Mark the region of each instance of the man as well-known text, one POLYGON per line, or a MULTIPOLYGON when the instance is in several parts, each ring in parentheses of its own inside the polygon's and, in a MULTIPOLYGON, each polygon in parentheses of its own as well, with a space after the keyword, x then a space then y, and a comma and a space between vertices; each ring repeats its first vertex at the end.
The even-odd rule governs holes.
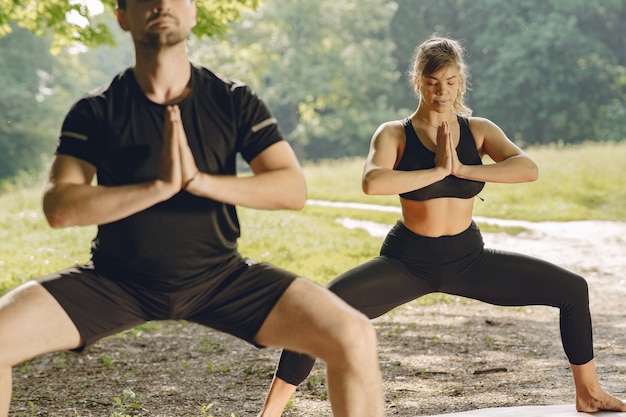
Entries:
POLYGON ((8 416, 12 366, 43 353, 62 350, 79 350, 99 339, 152 319, 186 319, 227 332, 257 345, 282 347, 323 359, 327 365, 329 395, 335 416, 383 416, 382 384, 377 361, 375 332, 366 318, 326 290, 277 267, 243 258, 237 251, 239 228, 235 205, 261 209, 301 209, 307 192, 299 164, 263 102, 245 85, 218 77, 206 69, 192 65, 188 60, 186 39, 195 23, 196 7, 192 0, 119 0, 116 15, 122 29, 131 33, 135 46, 135 65, 118 75, 108 86, 79 100, 66 116, 44 194, 44 214, 52 227, 98 224, 98 233, 92 244, 92 261, 19 286, 0 299, 0 417, 8 416), (235 171, 235 154, 240 153, 248 162, 254 175, 239 178, 235 171))

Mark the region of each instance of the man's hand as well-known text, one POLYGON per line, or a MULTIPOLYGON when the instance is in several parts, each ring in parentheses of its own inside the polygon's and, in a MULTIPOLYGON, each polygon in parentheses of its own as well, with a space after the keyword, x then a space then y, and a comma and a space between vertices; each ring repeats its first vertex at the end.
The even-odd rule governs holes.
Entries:
POLYGON ((181 168, 181 172, 183 183, 183 188, 189 192, 193 193, 193 185, 198 182, 198 177, 200 173, 188 142, 182 121, 181 121, 178 127, 179 131, 177 137, 180 140, 178 141, 181 168))
POLYGON ((170 197, 178 193, 183 188, 183 180, 180 153, 181 131, 184 137, 184 132, 178 106, 167 106, 165 114, 163 137, 163 145, 160 166, 159 178, 169 191, 170 197))

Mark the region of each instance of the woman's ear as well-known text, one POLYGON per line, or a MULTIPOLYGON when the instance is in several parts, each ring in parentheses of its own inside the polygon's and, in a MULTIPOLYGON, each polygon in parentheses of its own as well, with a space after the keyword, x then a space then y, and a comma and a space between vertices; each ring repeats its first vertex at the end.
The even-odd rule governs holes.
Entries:
POLYGON ((413 78, 413 84, 416 91, 419 91, 420 87, 420 82, 419 77, 415 76, 413 78))

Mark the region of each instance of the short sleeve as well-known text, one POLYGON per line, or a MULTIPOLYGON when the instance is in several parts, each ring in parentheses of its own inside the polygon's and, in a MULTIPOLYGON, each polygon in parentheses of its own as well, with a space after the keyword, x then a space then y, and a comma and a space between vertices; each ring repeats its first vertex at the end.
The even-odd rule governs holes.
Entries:
POLYGON ((99 158, 102 154, 101 150, 103 133, 102 122, 97 116, 93 106, 89 99, 83 98, 76 103, 67 114, 62 125, 57 149, 56 153, 75 157, 88 162, 95 166, 98 166, 99 158))
POLYGON ((278 127, 277 120, 271 113, 268 107, 251 88, 244 84, 235 84, 233 87, 236 110, 239 115, 238 132, 238 150, 248 163, 264 150, 275 143, 285 139, 284 138, 278 127))

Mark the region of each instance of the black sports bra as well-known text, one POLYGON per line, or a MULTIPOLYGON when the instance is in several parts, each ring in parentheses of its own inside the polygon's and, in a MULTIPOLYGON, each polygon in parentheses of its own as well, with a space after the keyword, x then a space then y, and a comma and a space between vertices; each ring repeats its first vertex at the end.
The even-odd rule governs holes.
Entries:
MULTIPOLYGON (((411 200, 422 201, 437 198, 450 197, 467 199, 475 196, 484 188, 484 182, 463 179, 449 175, 443 179, 420 189, 400 194, 400 197, 411 200)), ((427 148, 419 139, 413 127, 410 117, 402 121, 405 129, 406 140, 404 152, 395 170, 410 171, 433 168, 435 167, 435 154, 427 148)), ((457 116, 460 127, 460 138, 456 150, 460 161, 466 165, 483 165, 476 146, 474 138, 470 129, 468 118, 457 116)))

